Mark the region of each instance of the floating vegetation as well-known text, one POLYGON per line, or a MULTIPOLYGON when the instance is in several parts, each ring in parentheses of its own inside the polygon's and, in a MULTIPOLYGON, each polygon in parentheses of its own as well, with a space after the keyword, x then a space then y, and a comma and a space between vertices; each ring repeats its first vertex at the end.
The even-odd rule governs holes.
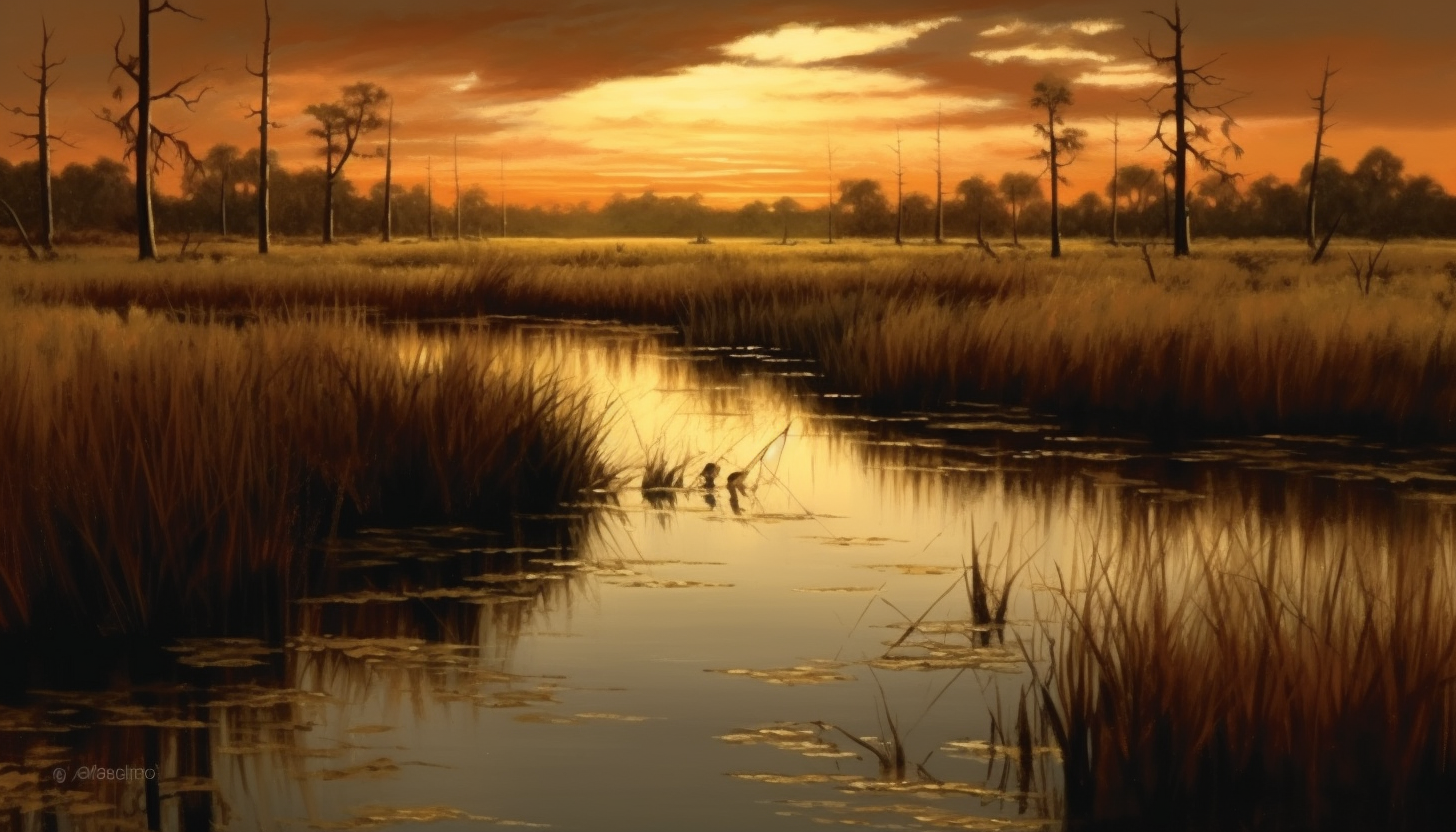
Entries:
POLYGON ((794 592, 813 593, 842 594, 853 593, 874 592, 878 591, 881 587, 873 587, 845 586, 843 587, 816 587, 794 588, 794 592))
POLYGON ((971 669, 1010 673, 1025 670, 1024 659, 1020 653, 1000 645, 982 647, 966 642, 960 643, 923 640, 909 642, 900 646, 900 651, 908 651, 869 660, 867 664, 872 667, 885 670, 919 670, 926 671, 952 669, 971 669))
POLYGON ((808 727, 795 723, 778 723, 769 727, 754 729, 739 729, 716 738, 724 742, 735 745, 763 745, 813 758, 825 758, 838 759, 845 758, 860 759, 858 754, 841 749, 838 745, 823 738, 817 727, 808 727))
POLYGON ((729 583, 717 583, 688 580, 663 580, 652 579, 632 581, 607 581, 615 585, 631 588, 668 589, 701 588, 730 588, 735 585, 729 583))
POLYGON ((962 567, 950 565, 902 563, 903 564, 871 564, 863 567, 879 571, 894 571, 903 575, 926 576, 932 576, 952 574, 962 571, 962 567))
POLYGON ((228 638, 214 639, 183 639, 165 649, 177 654, 179 663, 193 667, 238 668, 266 665, 264 658, 282 652, 256 639, 228 638))
POLYGON ((729 776, 738 779, 781 785, 795 785, 837 783, 841 784, 855 782, 860 779, 857 775, 845 774, 832 774, 810 773, 795 774, 753 773, 730 773, 729 776))
POLYGON ((500 826, 534 828, 548 828, 547 824, 534 823, 473 814, 457 808, 442 806, 407 807, 366 806, 351 810, 352 818, 346 821, 330 822, 314 822, 309 825, 310 829, 347 831, 398 826, 402 824, 452 822, 468 822, 500 826))
POLYGON ((908 543, 908 540, 876 536, 859 537, 847 536, 821 535, 819 536, 808 536, 804 539, 816 540, 827 545, 831 545, 847 547, 862 546, 879 546, 889 543, 908 543))
POLYGON ((740 676, 772 684, 792 686, 805 685, 819 685, 853 680, 853 677, 842 674, 837 671, 847 665, 839 662, 821 661, 814 664, 775 669, 708 669, 704 672, 719 673, 732 676, 740 676))

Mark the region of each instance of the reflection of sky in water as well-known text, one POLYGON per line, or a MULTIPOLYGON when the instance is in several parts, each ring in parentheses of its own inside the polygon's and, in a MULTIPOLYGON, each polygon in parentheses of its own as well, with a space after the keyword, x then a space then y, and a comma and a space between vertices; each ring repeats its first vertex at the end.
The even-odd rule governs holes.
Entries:
MULTIPOLYGON (((1015 637, 1040 657, 1046 646, 1035 621, 1050 621, 1057 602, 1046 589, 1094 549, 1113 562, 1139 540, 1160 539, 1173 554, 1245 538, 1312 556, 1292 559, 1296 571, 1323 569, 1319 554, 1350 545, 1374 554, 1413 543, 1445 558, 1452 538, 1443 457, 1349 449, 1337 464, 1309 441, 1203 443, 1169 457, 1135 442, 1066 436, 1027 413, 966 407, 889 422, 815 415, 814 399, 789 397, 782 374, 807 370, 764 351, 665 350, 638 331, 597 328, 591 333, 526 326, 498 336, 501 358, 585 387, 612 413, 606 425, 611 453, 639 474, 652 447, 688 464, 688 480, 710 460, 724 465, 714 496, 690 486, 649 504, 632 481, 583 533, 580 574, 548 581, 528 599, 466 607, 471 623, 435 622, 480 646, 478 653, 409 638, 421 632, 390 604, 340 605, 333 618, 303 616, 304 632, 288 655, 286 678, 308 694, 277 720, 284 751, 251 750, 219 731, 217 773, 233 828, 289 828, 297 821, 346 822, 371 805, 372 825, 393 828, 431 817, 447 828, 479 825, 483 817, 542 823, 565 830, 803 829, 811 817, 903 828, 977 828, 970 815, 1035 821, 1037 809, 984 794, 874 793, 846 781, 773 783, 730 774, 875 776, 872 755, 832 731, 820 735, 862 759, 811 756, 742 737, 756 729, 822 720, 863 736, 885 736, 884 709, 893 714, 911 760, 942 781, 990 791, 1010 787, 983 762, 943 750, 948 742, 988 739, 998 694, 1004 731, 1014 723, 1018 688, 1028 681, 1015 637), (966 635, 934 622, 965 621, 969 604, 959 576, 975 539, 994 590, 1009 570, 1022 566, 1009 602, 1009 644, 968 651, 966 635), (763 463, 747 471, 752 486, 734 512, 723 480, 768 447, 763 463), (926 631, 893 651, 909 668, 880 661, 907 621, 928 612, 926 631), (951 668, 918 669, 938 658, 951 668)), ((430 338, 401 336, 402 359, 430 366, 430 338)), ((548 521, 521 519, 517 537, 548 521)), ((220 711, 220 719, 242 719, 245 711, 220 711)))

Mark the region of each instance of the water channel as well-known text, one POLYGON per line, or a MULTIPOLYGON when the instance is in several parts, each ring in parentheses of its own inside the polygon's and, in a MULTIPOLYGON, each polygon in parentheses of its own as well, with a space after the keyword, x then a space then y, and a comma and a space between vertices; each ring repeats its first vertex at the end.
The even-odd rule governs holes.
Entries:
MULTIPOLYGON (((860 414, 855 401, 826 389, 812 364, 760 348, 685 348, 669 333, 596 325, 496 320, 478 327, 504 355, 586 388, 608 413, 603 426, 612 454, 639 473, 650 455, 687 463, 683 488, 644 492, 634 480, 545 516, 518 516, 510 529, 370 530, 329 550, 332 583, 293 600, 287 639, 180 640, 160 646, 170 668, 21 692, 0 710, 0 815, 18 829, 148 829, 148 782, 97 773, 154 763, 162 829, 189 829, 208 822, 239 830, 540 827, 562 830, 798 830, 829 824, 891 829, 1059 829, 1061 774, 1034 706, 1028 717, 1034 758, 1026 768, 1011 748, 1020 698, 1060 627, 1059 580, 1086 554, 1152 535, 1191 547, 1227 532, 1273 537, 1300 551, 1449 544, 1456 486, 1453 449, 1391 449, 1339 438, 1270 437, 1159 448, 1137 438, 1074 436, 1043 415, 964 403, 890 417, 860 414), (993 608, 1007 585, 1003 627, 972 627, 967 567, 973 558, 986 576, 993 608), (711 460, 723 467, 711 491, 692 479, 711 460), (742 491, 725 486, 733 471, 744 471, 742 491), (900 752, 902 776, 884 776, 900 752)), ((401 360, 429 360, 429 335, 399 334, 401 360)))

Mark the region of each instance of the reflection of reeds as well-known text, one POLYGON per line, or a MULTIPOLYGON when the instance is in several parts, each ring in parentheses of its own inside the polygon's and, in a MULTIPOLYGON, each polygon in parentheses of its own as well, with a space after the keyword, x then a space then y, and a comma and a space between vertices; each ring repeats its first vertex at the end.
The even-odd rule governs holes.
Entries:
POLYGON ((226 603, 278 587, 298 566, 298 543, 361 522, 404 525, 441 520, 485 524, 514 509, 546 509, 610 478, 598 444, 599 408, 557 379, 500 366, 481 339, 466 333, 443 336, 434 352, 404 355, 393 338, 355 323, 259 323, 244 329, 137 319, 125 324, 106 314, 17 308, 0 312, 0 458, 0 629, 42 624, 125 631, 185 622, 201 630, 241 613, 226 603))
POLYGON ((1435 829, 1456 824, 1456 807, 1447 797, 1456 783, 1456 581, 1446 551, 1434 553, 1396 545, 1388 551, 1318 553, 1268 536, 1229 534, 1196 547, 1195 554, 1180 559, 1147 538, 1111 559, 1094 552, 1061 589, 1071 623, 1055 652, 1053 681, 1043 686, 1047 717, 1064 755, 1068 813, 1073 823, 1095 827, 1296 829, 1323 828, 1435 829))

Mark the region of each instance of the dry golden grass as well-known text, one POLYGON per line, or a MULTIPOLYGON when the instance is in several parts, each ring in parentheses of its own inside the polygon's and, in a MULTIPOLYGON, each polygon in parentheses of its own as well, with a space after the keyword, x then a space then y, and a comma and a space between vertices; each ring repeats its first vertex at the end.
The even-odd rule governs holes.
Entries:
POLYGON ((1068 571, 1060 593, 1070 621, 1053 659, 1053 675, 1044 700, 1064 757, 1068 814, 1075 829, 1451 829, 1456 812, 1449 798, 1456 781, 1456 584, 1450 541, 1426 536, 1327 549, 1307 538, 1281 537, 1250 522, 1210 537, 1192 539, 1192 550, 1148 536, 1128 541, 1117 553, 1093 553, 1068 571))
POLYGON ((498 313, 601 318, 679 326, 693 343, 770 344, 820 359, 831 383, 888 408, 969 397, 1048 410, 1076 423, 1154 433, 1343 432, 1412 440, 1456 436, 1456 349, 1447 330, 1456 308, 1456 246, 1444 243, 1396 243, 1383 252, 1390 273, 1365 294, 1352 276, 1346 255, 1375 249, 1358 243, 1337 244, 1318 266, 1299 245, 1273 242, 1205 244, 1191 260, 1153 255, 1158 283, 1150 281, 1139 250, 1076 244, 1061 261, 1007 248, 995 262, 960 246, 810 245, 787 247, 748 243, 696 247, 674 242, 507 241, 480 245, 423 245, 299 249, 266 261, 241 255, 210 261, 140 265, 105 259, 56 264, 19 264, 3 282, 20 300, 125 309, 133 304, 179 316, 216 313, 250 317, 265 312, 300 315, 320 307, 348 306, 391 318, 421 319, 498 313))
POLYGON ((221 325, 175 323, 135 310, 124 320, 107 312, 0 307, 0 625, 0 630, 34 625, 131 632, 171 625, 195 632, 224 627, 271 596, 275 601, 303 567, 299 545, 355 523, 408 524, 442 521, 485 525, 514 509, 546 509, 612 476, 596 442, 602 408, 547 376, 504 366, 471 332, 412 340, 340 317, 316 323, 262 322, 240 330, 221 325))

